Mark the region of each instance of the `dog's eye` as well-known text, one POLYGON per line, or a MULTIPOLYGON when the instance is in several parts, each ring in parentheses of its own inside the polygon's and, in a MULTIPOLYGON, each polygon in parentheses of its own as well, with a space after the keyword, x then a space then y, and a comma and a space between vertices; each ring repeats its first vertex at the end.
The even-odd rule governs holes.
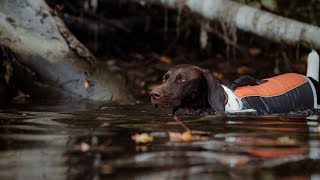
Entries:
POLYGON ((185 83, 183 82, 187 81, 187 78, 183 76, 179 75, 177 75, 177 80, 176 78, 177 82, 181 83, 185 83))
POLYGON ((162 82, 164 83, 168 80, 169 76, 167 73, 164 77, 163 75, 162 82))

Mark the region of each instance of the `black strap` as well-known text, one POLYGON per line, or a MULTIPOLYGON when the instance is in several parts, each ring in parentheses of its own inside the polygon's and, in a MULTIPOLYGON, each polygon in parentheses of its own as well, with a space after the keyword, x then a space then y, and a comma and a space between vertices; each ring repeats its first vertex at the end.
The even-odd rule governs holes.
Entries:
POLYGON ((253 77, 248 75, 243 75, 245 76, 242 76, 233 81, 233 82, 230 87, 231 90, 235 90, 237 87, 246 86, 250 85, 250 86, 262 84, 268 81, 266 80, 258 80, 254 78, 253 77))

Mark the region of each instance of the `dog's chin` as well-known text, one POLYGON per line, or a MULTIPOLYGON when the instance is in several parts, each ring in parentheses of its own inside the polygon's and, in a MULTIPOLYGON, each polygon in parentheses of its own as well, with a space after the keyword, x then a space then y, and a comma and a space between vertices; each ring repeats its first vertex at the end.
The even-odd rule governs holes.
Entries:
POLYGON ((152 102, 153 107, 156 108, 163 108, 167 109, 174 108, 168 104, 164 103, 154 102, 152 102))
POLYGON ((151 99, 151 102, 154 108, 160 108, 169 109, 173 109, 181 105, 178 103, 171 102, 167 101, 162 101, 151 99))

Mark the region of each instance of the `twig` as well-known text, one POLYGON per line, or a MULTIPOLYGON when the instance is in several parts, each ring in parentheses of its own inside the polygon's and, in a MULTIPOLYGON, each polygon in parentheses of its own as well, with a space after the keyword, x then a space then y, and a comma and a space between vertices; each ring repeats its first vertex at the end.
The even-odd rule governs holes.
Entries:
POLYGON ((191 130, 180 120, 179 120, 177 116, 174 116, 174 120, 183 127, 186 131, 191 132, 191 130))

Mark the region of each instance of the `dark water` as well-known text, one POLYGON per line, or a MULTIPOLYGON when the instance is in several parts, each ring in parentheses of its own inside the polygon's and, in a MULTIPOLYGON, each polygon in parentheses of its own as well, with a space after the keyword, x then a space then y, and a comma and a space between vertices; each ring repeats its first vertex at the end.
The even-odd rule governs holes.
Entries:
POLYGON ((169 141, 168 133, 185 131, 166 111, 155 109, 147 105, 136 105, 134 106, 107 106, 99 110, 88 110, 81 108, 66 111, 63 106, 52 108, 36 107, 31 110, 12 110, 0 111, 0 179, 111 179, 244 179, 320 179, 320 131, 319 116, 315 115, 306 118, 300 117, 279 117, 265 116, 261 117, 227 116, 196 117, 178 116, 191 130, 196 139, 189 142, 169 141), (137 133, 147 133, 154 138, 152 142, 144 144, 137 144, 130 138, 137 133))

